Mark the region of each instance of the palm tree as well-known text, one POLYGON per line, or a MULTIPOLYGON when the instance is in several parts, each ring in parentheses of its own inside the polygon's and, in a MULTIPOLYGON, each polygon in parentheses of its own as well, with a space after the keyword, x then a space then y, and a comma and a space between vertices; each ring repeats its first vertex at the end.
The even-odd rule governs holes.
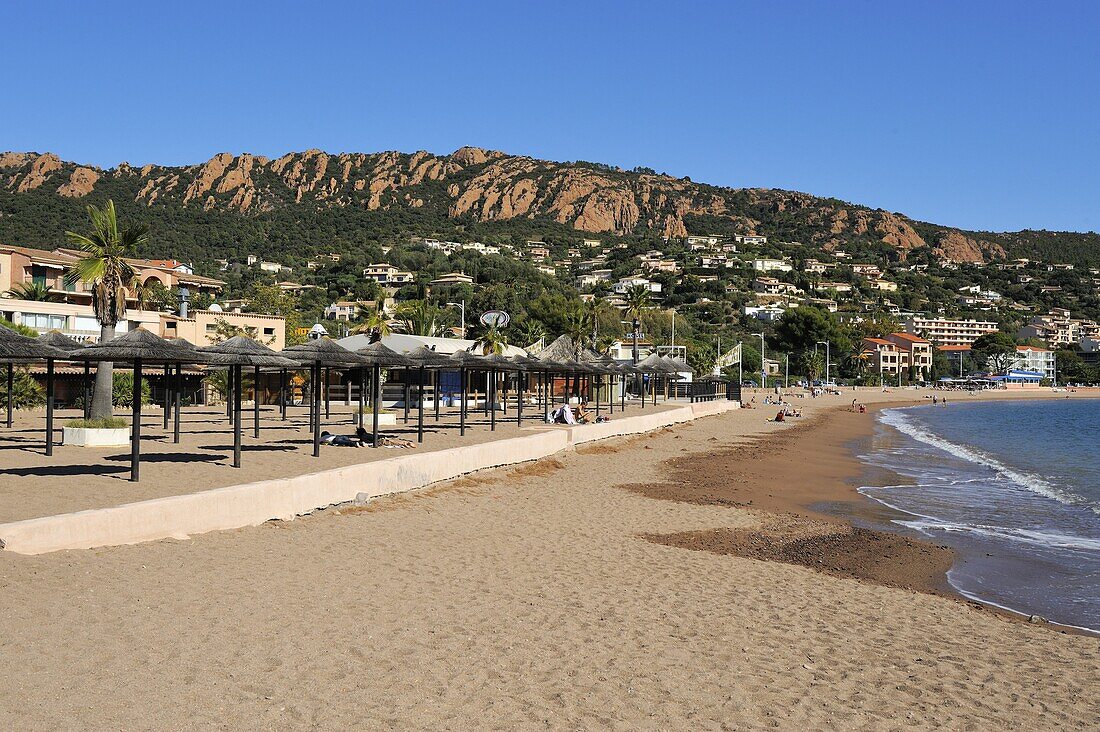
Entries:
POLYGON ((412 335, 427 336, 436 336, 442 328, 443 311, 427 300, 409 300, 397 307, 397 314, 401 331, 412 335))
POLYGON ((637 284, 628 288, 624 294, 623 298, 626 305, 626 313, 632 318, 632 336, 633 340, 632 353, 633 362, 637 365, 639 358, 638 349, 639 319, 644 311, 650 308, 652 304, 651 292, 646 285, 637 284))
MULTIPOLYGON (((114 202, 110 199, 102 209, 89 204, 87 211, 92 223, 92 233, 87 236, 69 231, 65 232, 67 237, 85 256, 75 263, 65 279, 70 284, 80 281, 90 284, 93 310, 101 326, 100 342, 114 338, 116 325, 125 315, 128 297, 134 289, 136 273, 126 259, 135 255, 138 247, 147 241, 147 227, 140 224, 119 230, 114 202)), ((113 363, 103 361, 97 367, 91 414, 93 418, 110 417, 112 412, 113 363)))
POLYGON ((519 338, 521 342, 531 346, 546 337, 546 330, 541 322, 532 318, 528 317, 518 326, 519 330, 519 338))
POLYGON ((363 319, 362 323, 354 329, 354 333, 366 333, 370 335, 370 341, 375 342, 380 340, 385 336, 390 335, 393 331, 390 321, 381 304, 377 304, 363 319))
POLYGON ((824 357, 820 352, 814 351, 807 351, 802 355, 801 362, 804 371, 807 378, 811 383, 817 380, 824 369, 824 357))
POLYGON ((495 325, 491 325, 475 341, 475 348, 479 349, 482 355, 501 354, 509 344, 506 337, 501 333, 495 325))
POLYGON ((27 301, 44 302, 54 302, 58 300, 57 295, 51 291, 49 287, 42 283, 38 282, 16 283, 5 295, 5 297, 27 301))

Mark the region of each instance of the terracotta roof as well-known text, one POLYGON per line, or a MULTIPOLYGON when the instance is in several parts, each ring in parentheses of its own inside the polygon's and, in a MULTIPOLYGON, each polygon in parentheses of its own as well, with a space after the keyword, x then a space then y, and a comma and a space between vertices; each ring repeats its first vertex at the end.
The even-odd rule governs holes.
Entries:
POLYGON ((1015 349, 1019 352, 1031 351, 1042 352, 1050 352, 1050 349, 1043 348, 1029 345, 1018 345, 1015 349))
POLYGON ((938 350, 942 351, 957 352, 968 351, 972 350, 970 345, 944 345, 942 346, 938 346, 938 350))
POLYGON ((864 341, 874 343, 878 345, 886 345, 891 346, 896 345, 884 339, 871 337, 866 337, 868 338, 864 338, 864 341))
POLYGON ((890 333, 890 336, 918 343, 930 343, 927 339, 914 334, 903 332, 890 333))

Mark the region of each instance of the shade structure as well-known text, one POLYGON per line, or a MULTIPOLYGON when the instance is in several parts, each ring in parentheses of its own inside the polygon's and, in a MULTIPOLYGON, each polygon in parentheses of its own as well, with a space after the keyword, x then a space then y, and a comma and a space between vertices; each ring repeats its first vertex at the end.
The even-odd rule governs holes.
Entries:
POLYGON ((321 440, 320 427, 321 388, 320 383, 323 368, 352 368, 367 365, 367 361, 361 356, 328 339, 315 339, 286 348, 279 354, 292 359, 302 366, 310 368, 311 380, 311 419, 313 435, 313 457, 319 457, 321 440))
POLYGON ((6 413, 7 426, 11 428, 13 417, 13 363, 45 361, 47 366, 46 423, 45 453, 51 456, 53 449, 53 419, 54 397, 53 390, 54 360, 68 360, 67 352, 37 338, 24 336, 5 326, 0 326, 0 362, 8 362, 6 384, 7 390, 6 413))
MULTIPOLYGON (((39 336, 38 340, 68 353, 76 352, 85 348, 86 344, 76 340, 56 330, 52 330, 47 333, 39 336)), ((83 417, 87 420, 90 416, 90 396, 91 392, 90 385, 90 371, 89 362, 83 361, 84 370, 82 384, 83 417)))
POLYGON ((253 437, 258 439, 260 428, 259 420, 260 410, 258 384, 261 367, 294 368, 299 364, 295 361, 280 355, 271 349, 251 338, 242 335, 230 338, 223 342, 198 349, 201 353, 215 356, 218 363, 228 365, 233 387, 233 415, 234 451, 233 466, 239 468, 241 464, 241 433, 242 429, 241 394, 242 368, 252 366, 254 373, 253 437))
MULTIPOLYGON (((403 354, 419 372, 417 395, 417 442, 423 442, 424 436, 424 375, 426 370, 440 370, 446 367, 455 368, 455 363, 446 355, 438 352, 426 346, 421 346, 403 354)), ((435 391, 434 400, 437 421, 439 400, 438 390, 435 391)))
POLYGON ((53 330, 38 337, 38 341, 54 347, 65 352, 70 352, 79 351, 86 347, 85 344, 69 337, 58 331, 53 330))
MULTIPOLYGON (((379 447, 379 418, 381 397, 381 368, 386 367, 408 367, 413 363, 403 355, 383 345, 381 341, 377 341, 355 351, 365 365, 369 365, 372 371, 372 395, 371 399, 372 407, 372 447, 379 447)), ((362 427, 362 391, 363 379, 360 371, 360 408, 358 418, 358 425, 362 427)))
POLYGON ((139 481, 141 418, 141 383, 143 366, 150 364, 210 363, 216 361, 216 357, 200 352, 185 341, 173 341, 162 338, 146 330, 137 328, 108 341, 88 346, 80 351, 70 354, 69 358, 83 361, 102 362, 127 362, 132 364, 134 377, 133 384, 132 414, 131 459, 131 481, 139 481))

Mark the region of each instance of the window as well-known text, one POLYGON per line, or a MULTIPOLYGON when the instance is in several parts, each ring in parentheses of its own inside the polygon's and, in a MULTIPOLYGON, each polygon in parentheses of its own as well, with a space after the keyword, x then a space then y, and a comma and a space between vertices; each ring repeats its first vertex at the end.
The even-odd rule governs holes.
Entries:
POLYGON ((217 325, 212 323, 205 324, 205 329, 206 333, 211 334, 216 333, 217 325))
POLYGON ((67 322, 66 316, 59 315, 37 314, 24 314, 23 319, 23 324, 27 326, 41 331, 56 330, 65 330, 67 322))
POLYGON ((264 327, 263 330, 263 336, 274 336, 276 330, 272 327, 264 327))

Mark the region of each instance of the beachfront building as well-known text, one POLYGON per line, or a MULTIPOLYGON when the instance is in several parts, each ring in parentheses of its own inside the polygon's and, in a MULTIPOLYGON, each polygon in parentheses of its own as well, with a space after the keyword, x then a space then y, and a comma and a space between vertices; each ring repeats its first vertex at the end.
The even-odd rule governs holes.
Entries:
POLYGON ((931 373, 933 352, 931 343, 923 337, 903 332, 894 332, 886 335, 884 339, 894 344, 898 351, 901 361, 901 367, 911 369, 915 376, 920 379, 926 379, 931 373))
POLYGON ((189 312, 187 317, 166 313, 159 313, 159 328, 152 331, 166 338, 183 338, 197 346, 212 345, 225 339, 234 332, 245 334, 275 350, 280 350, 285 346, 286 322, 285 317, 255 313, 225 312, 216 305, 207 310, 196 310, 189 312))
POLYGON ((1041 374, 1042 378, 1054 381, 1056 376, 1056 360, 1055 353, 1049 349, 1026 345, 1019 345, 1017 349, 1016 358, 1011 365, 1010 370, 1037 373, 1041 374))
POLYGON ((904 323, 906 332, 922 336, 938 346, 959 345, 971 345, 977 338, 986 333, 998 331, 997 323, 992 321, 982 321, 971 319, 953 319, 933 316, 913 315, 904 323))
MULTIPOLYGON (((28 301, 15 298, 0 299, 0 315, 13 323, 31 328, 42 334, 56 330, 78 342, 89 343, 99 342, 101 327, 90 304, 67 302, 28 301)), ((160 334, 160 313, 156 311, 142 310, 135 307, 127 310, 116 326, 116 335, 120 335, 139 327, 160 334)))

